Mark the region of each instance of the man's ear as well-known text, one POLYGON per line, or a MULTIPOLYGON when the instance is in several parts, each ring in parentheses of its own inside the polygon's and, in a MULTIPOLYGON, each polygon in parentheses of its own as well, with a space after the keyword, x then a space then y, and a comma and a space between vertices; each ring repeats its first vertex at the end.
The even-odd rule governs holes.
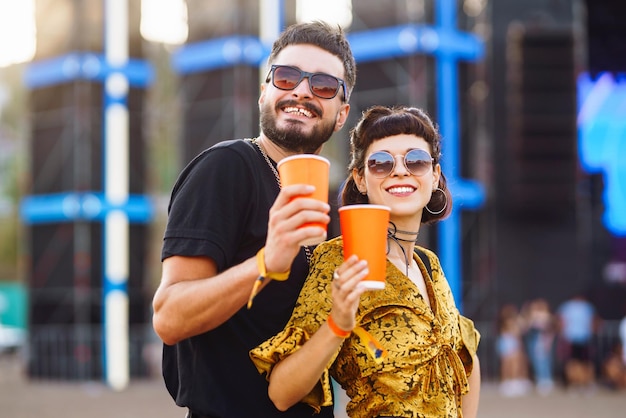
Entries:
POLYGON ((347 120, 350 108, 350 104, 344 103, 339 111, 337 115, 335 127, 334 131, 338 131, 343 128, 347 120))
POLYGON ((258 104, 260 108, 261 106, 264 101, 266 86, 264 83, 260 85, 260 94, 258 100, 258 104))

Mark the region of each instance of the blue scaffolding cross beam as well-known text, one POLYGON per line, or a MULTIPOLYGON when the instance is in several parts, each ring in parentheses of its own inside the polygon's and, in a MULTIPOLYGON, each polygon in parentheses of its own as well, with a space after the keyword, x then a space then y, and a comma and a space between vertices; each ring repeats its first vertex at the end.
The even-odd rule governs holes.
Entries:
MULTIPOLYGON (((409 24, 352 33, 347 36, 357 62, 366 62, 418 54, 446 55, 451 58, 471 61, 480 59, 484 54, 483 42, 475 35, 427 25, 409 24)), ((179 48, 172 56, 172 66, 178 74, 188 74, 240 65, 260 66, 270 53, 270 47, 256 37, 250 36, 234 35, 225 37, 197 42, 179 48)))
POLYGON ((153 206, 148 196, 142 195, 129 195, 127 201, 122 204, 113 204, 107 201, 103 192, 67 192, 61 193, 27 196, 20 204, 20 215, 23 221, 27 224, 61 223, 78 221, 95 222, 101 222, 105 220, 107 214, 112 211, 123 211, 128 217, 130 223, 149 223, 153 217, 153 206))
POLYGON ((154 78, 154 71, 150 64, 144 60, 131 59, 124 65, 119 67, 109 64, 103 55, 90 52, 81 52, 75 51, 61 56, 32 63, 25 71, 24 80, 26 86, 31 89, 40 88, 80 80, 90 80, 104 83, 108 76, 114 73, 122 73, 127 79, 130 86, 143 88, 149 86, 154 78))

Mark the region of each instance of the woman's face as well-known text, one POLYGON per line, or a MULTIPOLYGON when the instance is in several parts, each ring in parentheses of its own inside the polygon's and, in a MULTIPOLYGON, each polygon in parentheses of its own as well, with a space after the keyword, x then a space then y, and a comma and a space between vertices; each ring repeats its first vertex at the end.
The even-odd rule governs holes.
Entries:
POLYGON ((376 140, 370 145, 366 153, 366 166, 362 176, 355 171, 353 175, 360 192, 366 192, 370 203, 389 206, 391 210, 391 219, 397 222, 402 219, 420 222, 423 210, 430 200, 432 192, 437 187, 441 170, 439 163, 434 166, 430 164, 423 174, 417 175, 410 172, 404 164, 404 157, 409 151, 417 149, 425 151, 430 155, 431 151, 429 144, 422 138, 411 134, 400 134, 376 140), (367 166, 367 160, 369 156, 378 151, 385 151, 395 157, 395 164, 391 172, 385 178, 380 178, 374 175, 367 166))

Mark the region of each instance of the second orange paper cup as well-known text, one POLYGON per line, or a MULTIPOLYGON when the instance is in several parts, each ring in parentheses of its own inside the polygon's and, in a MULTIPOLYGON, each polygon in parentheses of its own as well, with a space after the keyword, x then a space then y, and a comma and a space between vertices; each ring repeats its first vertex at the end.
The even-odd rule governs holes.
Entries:
MULTIPOLYGON (((312 185, 316 188, 314 193, 303 197, 310 197, 328 204, 330 161, 325 158, 318 155, 310 154, 298 154, 280 160, 277 166, 282 186, 287 186, 297 184, 307 184, 312 185)), ((325 237, 312 239, 301 243, 301 245, 314 245, 324 241, 325 237)), ((327 225, 322 223, 306 223, 301 226, 317 226, 327 231, 327 225)))
POLYGON ((382 205, 363 204, 345 206, 338 209, 344 248, 344 259, 348 258, 355 253, 360 260, 367 260, 368 264, 369 274, 364 278, 363 283, 368 289, 383 289, 385 284, 387 241, 387 234, 390 215, 390 208, 382 205))

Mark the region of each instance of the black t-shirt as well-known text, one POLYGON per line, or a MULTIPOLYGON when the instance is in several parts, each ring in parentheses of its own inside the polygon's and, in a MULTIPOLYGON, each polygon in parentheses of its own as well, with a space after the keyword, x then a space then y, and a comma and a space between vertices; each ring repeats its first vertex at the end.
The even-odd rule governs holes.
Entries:
MULTIPOLYGON (((311 407, 299 403, 285 412, 278 411, 268 397, 266 376, 259 374, 249 357, 249 350, 282 330, 290 316, 308 270, 305 254, 302 250, 292 265, 289 280, 282 282, 270 282, 257 296, 250 310, 244 306, 229 320, 214 330, 185 340, 173 346, 163 345, 163 374, 166 386, 177 405, 190 408, 194 412, 223 418, 272 417, 304 417, 314 415, 311 407)), ((222 271, 253 256, 265 244, 269 211, 279 191, 277 179, 256 146, 248 141, 232 140, 218 144, 198 155, 181 173, 173 189, 162 251, 162 259, 175 255, 211 257, 222 271)), ((332 417, 332 408, 324 408, 319 417, 332 417)))

